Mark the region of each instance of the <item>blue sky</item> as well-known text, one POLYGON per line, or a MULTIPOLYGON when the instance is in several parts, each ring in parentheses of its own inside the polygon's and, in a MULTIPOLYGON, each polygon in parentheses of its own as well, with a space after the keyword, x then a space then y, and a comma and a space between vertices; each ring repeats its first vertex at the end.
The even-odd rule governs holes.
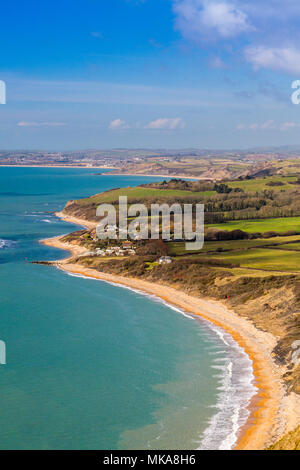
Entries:
POLYGON ((1 41, 0 66, 0 79, 7 83, 7 105, 0 105, 0 149, 46 149, 61 150, 122 147, 177 148, 197 147, 204 148, 243 148, 257 146, 300 145, 300 107, 291 103, 292 82, 300 78, 300 5, 298 0, 285 0, 284 4, 278 0, 253 1, 239 0, 79 0, 18 1, 2 3, 0 37, 1 41))

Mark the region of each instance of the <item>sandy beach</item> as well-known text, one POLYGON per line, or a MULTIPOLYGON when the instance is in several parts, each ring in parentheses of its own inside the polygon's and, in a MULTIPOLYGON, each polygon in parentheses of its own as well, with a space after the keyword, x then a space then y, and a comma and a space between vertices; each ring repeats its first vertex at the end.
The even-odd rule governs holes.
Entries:
POLYGON ((196 177, 198 176, 188 175, 181 175, 173 174, 175 175, 169 174, 158 174, 128 173, 115 173, 107 172, 109 173, 104 173, 100 175, 103 176, 125 176, 150 177, 171 178, 183 179, 192 180, 199 180, 204 181, 209 179, 210 178, 196 177))
MULTIPOLYGON (((84 253, 86 249, 77 245, 62 242, 58 236, 41 242, 45 244, 70 251, 71 257, 52 263, 57 267, 68 272, 85 276, 116 284, 120 284, 145 293, 159 297, 169 304, 173 305, 191 314, 199 316, 226 330, 244 350, 252 360, 255 379, 258 392, 250 405, 250 416, 244 428, 240 429, 236 450, 260 450, 264 449, 273 443, 284 434, 294 429, 300 423, 300 397, 294 393, 286 395, 282 377, 285 371, 284 367, 280 367, 275 363, 272 352, 277 342, 276 338, 271 334, 257 329, 254 324, 239 315, 221 302, 210 299, 195 297, 168 285, 161 285, 135 278, 129 278, 100 272, 72 262, 72 257, 84 253)), ((95 224, 71 217, 69 217, 62 213, 55 214, 69 222, 88 227, 94 228, 95 224)))

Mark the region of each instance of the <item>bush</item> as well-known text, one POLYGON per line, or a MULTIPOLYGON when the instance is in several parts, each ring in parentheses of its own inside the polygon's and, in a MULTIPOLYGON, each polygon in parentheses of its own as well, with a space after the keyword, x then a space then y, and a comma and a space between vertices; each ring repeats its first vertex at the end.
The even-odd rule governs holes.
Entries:
POLYGON ((270 238, 280 236, 280 234, 278 232, 274 231, 269 231, 264 233, 263 233, 262 237, 265 238, 270 238))

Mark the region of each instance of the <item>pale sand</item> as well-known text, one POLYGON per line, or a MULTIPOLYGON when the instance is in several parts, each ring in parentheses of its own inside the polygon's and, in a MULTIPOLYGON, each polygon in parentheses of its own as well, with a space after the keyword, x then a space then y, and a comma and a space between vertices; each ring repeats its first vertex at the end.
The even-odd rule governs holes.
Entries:
POLYGON ((128 173, 114 173, 108 172, 108 173, 101 174, 101 176, 142 176, 150 177, 169 178, 185 179, 192 180, 199 180, 206 181, 211 179, 207 178, 206 178, 189 175, 181 175, 173 174, 175 175, 167 174, 158 174, 128 173))
POLYGON ((97 227, 97 222, 93 222, 82 219, 65 214, 62 210, 61 212, 56 212, 55 215, 65 221, 73 224, 82 226, 91 230, 97 227))
MULTIPOLYGON (((273 335, 259 330, 248 320, 238 315, 222 303, 210 299, 194 297, 170 286, 160 285, 139 279, 122 277, 97 271, 71 262, 71 258, 85 252, 85 248, 69 243, 62 243, 59 236, 42 242, 48 245, 71 251, 72 256, 67 259, 53 263, 57 267, 68 272, 94 278, 116 284, 120 284, 159 297, 168 303, 178 307, 185 311, 202 317, 226 330, 245 351, 252 360, 256 384, 259 390, 250 407, 250 417, 245 427, 240 432, 238 443, 235 448, 239 450, 259 450, 264 449, 285 433, 295 428, 300 422, 300 397, 294 393, 286 395, 284 385, 281 378, 285 370, 277 365, 272 356, 272 351, 277 341, 273 335)), ((60 213, 68 222, 88 226, 87 222, 80 219, 72 218, 60 213)))

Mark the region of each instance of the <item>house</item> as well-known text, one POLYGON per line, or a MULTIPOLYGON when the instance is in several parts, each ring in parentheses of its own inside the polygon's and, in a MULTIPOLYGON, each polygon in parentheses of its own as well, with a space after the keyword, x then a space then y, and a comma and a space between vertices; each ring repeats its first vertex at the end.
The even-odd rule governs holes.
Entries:
POLYGON ((96 254, 99 256, 105 256, 105 251, 103 249, 97 248, 96 250, 96 254))
POLYGON ((122 242, 122 248, 125 249, 131 249, 132 247, 132 243, 129 241, 126 241, 122 242))
POLYGON ((92 251, 88 251, 80 255, 80 257, 87 256, 95 256, 96 254, 96 252, 92 251))
POLYGON ((157 262, 160 264, 168 264, 172 263, 172 258, 168 256, 163 256, 159 258, 157 262))

